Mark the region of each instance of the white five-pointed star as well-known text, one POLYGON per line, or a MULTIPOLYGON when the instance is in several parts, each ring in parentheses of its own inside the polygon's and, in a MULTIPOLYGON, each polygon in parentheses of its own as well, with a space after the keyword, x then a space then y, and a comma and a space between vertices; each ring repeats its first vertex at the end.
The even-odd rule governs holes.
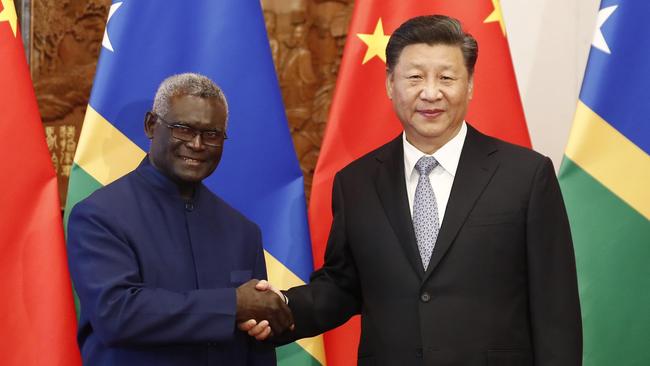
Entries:
POLYGON ((112 52, 114 52, 111 42, 109 38, 107 29, 111 18, 117 10, 123 3, 124 2, 118 2, 113 4, 112 4, 109 10, 108 18, 106 24, 104 35, 103 34, 102 46, 112 52))
POLYGON ((617 9, 618 5, 608 7, 604 8, 599 11, 597 19, 597 28, 594 34, 594 37, 592 42, 592 46, 608 54, 612 54, 602 32, 602 26, 613 13, 617 9))

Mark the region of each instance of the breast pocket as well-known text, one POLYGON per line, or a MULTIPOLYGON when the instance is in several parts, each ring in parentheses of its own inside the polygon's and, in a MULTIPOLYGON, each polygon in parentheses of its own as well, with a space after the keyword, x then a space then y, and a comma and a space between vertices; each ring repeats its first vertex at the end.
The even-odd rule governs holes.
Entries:
POLYGON ((234 270, 230 272, 230 279, 231 283, 237 286, 238 286, 250 280, 252 276, 252 270, 234 270))

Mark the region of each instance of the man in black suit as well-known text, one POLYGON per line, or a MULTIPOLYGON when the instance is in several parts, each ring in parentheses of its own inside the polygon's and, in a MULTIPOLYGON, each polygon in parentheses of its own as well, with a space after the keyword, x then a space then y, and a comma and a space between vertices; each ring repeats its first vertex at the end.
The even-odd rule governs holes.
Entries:
MULTIPOLYGON (((479 49, 474 38, 463 31, 457 20, 444 16, 427 16, 410 19, 393 32, 387 47, 387 91, 405 132, 392 141, 350 164, 336 175, 333 187, 333 221, 323 267, 312 274, 310 283, 284 292, 294 315, 295 331, 283 341, 316 335, 340 325, 355 314, 361 314, 362 330, 358 354, 360 365, 580 365, 582 356, 581 322, 573 248, 564 204, 550 159, 532 151, 483 135, 463 119, 472 96, 474 67, 479 49)), ((270 333, 263 323, 240 323, 240 328, 261 339, 270 333)))

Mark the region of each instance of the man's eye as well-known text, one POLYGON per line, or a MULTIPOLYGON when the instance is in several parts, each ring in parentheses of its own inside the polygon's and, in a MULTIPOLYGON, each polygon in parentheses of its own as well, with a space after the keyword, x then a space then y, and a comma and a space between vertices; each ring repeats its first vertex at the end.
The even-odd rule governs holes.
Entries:
POLYGON ((409 78, 407 79, 416 80, 421 79, 421 76, 419 75, 411 75, 407 77, 409 78))
POLYGON ((181 131, 185 132, 190 130, 191 129, 187 126, 183 125, 174 125, 173 127, 181 131))
POLYGON ((220 134, 219 132, 215 131, 206 131, 202 133, 205 138, 217 138, 220 134))

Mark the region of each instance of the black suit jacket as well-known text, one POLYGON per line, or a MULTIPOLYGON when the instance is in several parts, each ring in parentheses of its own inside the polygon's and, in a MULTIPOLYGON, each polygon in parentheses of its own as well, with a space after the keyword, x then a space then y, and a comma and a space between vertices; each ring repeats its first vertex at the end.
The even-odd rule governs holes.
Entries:
POLYGON ((443 221, 428 270, 424 271, 419 256, 405 186, 402 136, 350 164, 335 176, 333 191, 333 220, 323 268, 313 273, 310 284, 290 289, 287 293, 297 326, 292 338, 312 336, 338 326, 357 313, 361 313, 362 331, 358 354, 360 365, 580 365, 582 356, 581 322, 573 248, 565 208, 551 161, 537 153, 484 135, 469 127, 443 221))

